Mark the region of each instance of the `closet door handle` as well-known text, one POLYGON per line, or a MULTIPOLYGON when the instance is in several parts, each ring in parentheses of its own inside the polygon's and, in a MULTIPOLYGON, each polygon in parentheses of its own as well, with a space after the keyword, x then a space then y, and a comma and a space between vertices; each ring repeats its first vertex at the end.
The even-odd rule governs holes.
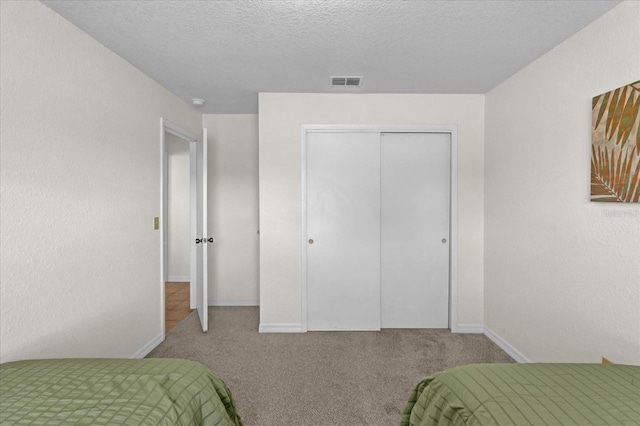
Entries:
POLYGON ((313 239, 309 239, 308 242, 309 244, 313 244, 314 242, 314 240, 313 239))

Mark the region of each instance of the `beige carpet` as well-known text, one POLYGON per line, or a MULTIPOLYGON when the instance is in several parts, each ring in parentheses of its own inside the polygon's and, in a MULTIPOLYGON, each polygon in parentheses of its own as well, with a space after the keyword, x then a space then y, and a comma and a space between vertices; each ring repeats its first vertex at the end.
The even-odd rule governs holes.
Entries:
POLYGON ((197 314, 193 313, 166 335, 167 339, 148 356, 183 358, 202 362, 224 379, 233 393, 240 414, 246 426, 267 426, 398 425, 405 402, 414 386, 424 377, 434 372, 459 365, 473 363, 514 362, 511 358, 483 335, 453 334, 446 330, 386 330, 378 332, 311 332, 303 334, 259 334, 257 330, 259 322, 258 307, 209 307, 209 333, 200 332, 197 314))

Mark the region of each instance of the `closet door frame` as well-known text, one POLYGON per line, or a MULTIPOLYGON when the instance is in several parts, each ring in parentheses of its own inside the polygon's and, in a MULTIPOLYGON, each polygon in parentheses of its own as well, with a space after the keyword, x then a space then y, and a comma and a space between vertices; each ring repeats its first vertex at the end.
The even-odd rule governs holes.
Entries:
POLYGON ((453 332, 458 332, 457 317, 457 199, 457 126, 448 124, 442 125, 400 125, 396 126, 382 125, 354 125, 308 124, 301 127, 301 237, 300 245, 301 249, 302 270, 301 285, 301 307, 302 331, 307 333, 307 247, 308 243, 307 228, 306 194, 307 180, 307 134, 315 132, 329 133, 334 132, 363 132, 382 133, 386 132, 407 133, 450 133, 451 148, 450 181, 450 203, 449 268, 449 329, 453 332))

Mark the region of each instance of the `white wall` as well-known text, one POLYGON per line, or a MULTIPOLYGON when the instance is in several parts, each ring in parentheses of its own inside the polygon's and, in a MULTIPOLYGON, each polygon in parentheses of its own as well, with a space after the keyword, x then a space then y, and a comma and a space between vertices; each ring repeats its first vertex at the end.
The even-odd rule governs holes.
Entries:
POLYGON ((259 305, 259 279, 258 190, 258 116, 254 114, 240 115, 212 115, 204 114, 201 124, 208 129, 208 152, 209 170, 208 189, 209 235, 214 237, 215 243, 209 251, 209 305, 259 305))
POLYGON ((302 124, 362 124, 375 125, 428 124, 458 124, 458 326, 481 327, 483 319, 483 221, 484 95, 365 95, 261 93, 259 97, 259 128, 260 226, 261 230, 260 251, 260 325, 263 330, 280 328, 295 329, 301 325, 301 221, 300 179, 301 167, 300 149, 302 124))
POLYGON ((167 259, 167 281, 190 281, 190 255, 191 251, 190 220, 190 143, 171 134, 165 132, 165 139, 167 146, 168 157, 167 178, 168 183, 167 216, 168 227, 167 234, 167 244, 168 248, 167 259))
POLYGON ((620 5, 488 93, 486 97, 485 180, 485 325, 531 361, 599 362, 602 355, 617 362, 640 364, 640 204, 590 203, 591 100, 594 96, 637 80, 640 76, 640 2, 630 1, 620 5))
POLYGON ((201 124, 201 114, 38 1, 4 2, 0 4, 0 75, 1 177, 0 356, 2 362, 25 358, 62 357, 123 357, 144 355, 162 337, 161 310, 160 232, 153 230, 153 216, 160 216, 160 116, 166 117, 196 133, 201 124))

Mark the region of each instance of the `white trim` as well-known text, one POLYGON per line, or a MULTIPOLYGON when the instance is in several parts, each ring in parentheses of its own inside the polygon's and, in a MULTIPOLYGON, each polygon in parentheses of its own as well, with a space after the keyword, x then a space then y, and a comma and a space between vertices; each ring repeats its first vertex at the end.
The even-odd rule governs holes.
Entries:
POLYGON ((180 126, 174 123, 167 119, 161 118, 161 122, 164 124, 163 129, 167 132, 172 134, 182 139, 190 142, 194 142, 197 140, 197 136, 180 126))
POLYGON ((459 329, 457 320, 458 316, 458 290, 457 285, 458 257, 458 253, 457 249, 458 245, 458 182, 458 146, 457 125, 450 126, 451 144, 450 184, 450 260, 449 265, 450 271, 449 318, 449 328, 454 332, 459 329))
POLYGON ((190 277, 188 276, 170 276, 165 280, 168 282, 188 282, 190 281, 190 277))
POLYGON ((208 306, 235 306, 239 307, 246 306, 259 306, 259 300, 255 299, 237 300, 230 300, 208 299, 208 306))
POLYGON ((308 332, 307 317, 307 258, 306 254, 307 250, 307 237, 306 233, 307 227, 306 201, 307 197, 307 172, 307 154, 306 145, 307 133, 310 129, 305 125, 302 125, 301 130, 301 203, 301 232, 302 236, 301 243, 301 270, 302 274, 301 281, 301 332, 308 332))
POLYGON ((484 331, 484 326, 481 324, 458 324, 458 325, 455 331, 452 330, 453 333, 476 334, 482 334, 484 331))
POLYGON ((160 296, 161 303, 160 310, 160 316, 161 336, 163 340, 166 333, 165 326, 165 286, 166 278, 168 274, 167 247, 165 247, 165 234, 168 228, 167 218, 168 182, 168 156, 165 135, 165 120, 161 116, 160 121, 160 183, 160 210, 161 214, 160 221, 160 296))
POLYGON ((193 241, 197 237, 197 150, 197 139, 189 142, 189 152, 190 164, 189 168, 190 178, 190 196, 189 194, 190 205, 189 211, 190 233, 190 309, 196 309, 196 291, 197 269, 197 264, 196 260, 197 254, 197 248, 193 241))
POLYGON ((292 323, 284 324, 259 324, 259 333, 300 333, 304 332, 301 324, 292 323))
POLYGON ((161 343, 165 340, 164 327, 162 332, 150 341, 130 357, 131 358, 139 359, 143 358, 147 355, 161 343))
POLYGON ((301 292, 301 325, 303 333, 307 331, 307 279, 306 275, 307 261, 306 256, 307 240, 306 229, 307 225, 306 214, 306 147, 307 133, 314 132, 370 132, 381 133, 385 132, 428 133, 449 133, 451 137, 450 192, 450 225, 449 300, 449 327, 452 332, 459 332, 459 327, 457 321, 457 307, 458 295, 457 282, 458 208, 458 146, 457 125, 453 124, 433 125, 378 125, 306 124, 301 126, 301 258, 302 275, 301 292))
POLYGON ((517 362, 520 363, 530 363, 531 361, 514 347, 488 327, 484 327, 484 334, 517 362))
POLYGON ((360 125, 338 124, 303 124, 302 127, 303 132, 320 132, 324 133, 329 132, 372 132, 376 133, 391 132, 396 132, 419 133, 423 132, 434 133, 450 133, 458 128, 456 124, 438 124, 434 125, 428 124, 400 125, 360 125))

